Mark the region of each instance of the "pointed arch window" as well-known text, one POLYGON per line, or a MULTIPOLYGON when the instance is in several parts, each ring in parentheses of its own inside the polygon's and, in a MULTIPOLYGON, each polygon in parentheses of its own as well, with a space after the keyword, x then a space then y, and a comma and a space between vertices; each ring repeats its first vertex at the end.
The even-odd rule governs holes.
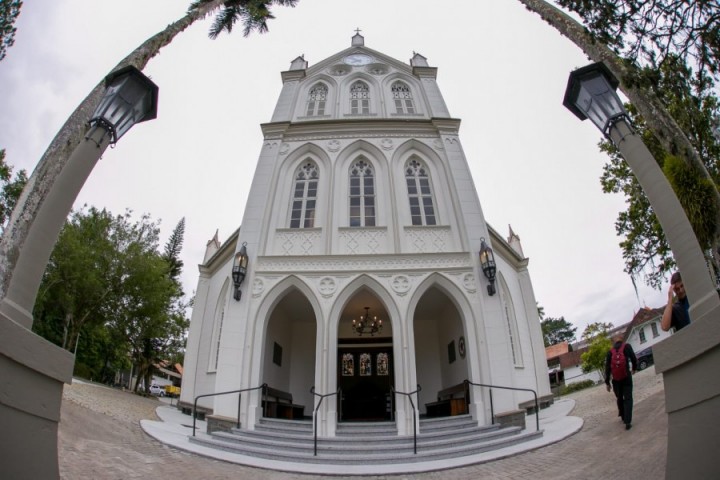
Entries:
POLYGON ((436 225, 437 222, 432 191, 429 176, 426 168, 418 159, 414 158, 408 161, 405 167, 405 175, 408 192, 412 225, 436 225))
POLYGON ((501 280, 501 301, 507 329, 509 344, 511 351, 512 360, 515 367, 523 367, 523 362, 519 338, 517 324, 517 320, 511 298, 507 286, 503 280, 501 280))
POLYGON ((349 177, 349 225, 352 227, 367 227, 376 225, 376 207, 375 196, 374 173, 372 166, 366 159, 360 158, 350 166, 349 177))
POLYGON ((392 84, 391 90, 396 108, 396 113, 401 114, 415 114, 415 109, 411 91, 408 85, 402 82, 398 81, 392 84))
POLYGON ((368 85, 361 81, 356 81, 350 88, 350 108, 351 114, 369 114, 370 112, 369 106, 370 102, 370 93, 368 85))
POLYGON ((316 164, 310 161, 307 161, 299 167, 296 173, 295 178, 294 190, 292 202, 290 228, 313 228, 316 208, 317 195, 319 172, 316 164))
POLYGON ((325 114, 325 109, 328 90, 327 86, 321 83, 319 83, 310 90, 308 96, 306 114, 308 116, 321 116, 325 114))

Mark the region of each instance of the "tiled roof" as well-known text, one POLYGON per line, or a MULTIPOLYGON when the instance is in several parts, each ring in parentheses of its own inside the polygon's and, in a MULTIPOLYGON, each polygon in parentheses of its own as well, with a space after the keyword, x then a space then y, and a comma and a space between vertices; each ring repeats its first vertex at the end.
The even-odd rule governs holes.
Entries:
POLYGON ((569 350, 568 342, 562 342, 557 344, 546 347, 546 359, 557 357, 563 354, 568 352, 569 350))

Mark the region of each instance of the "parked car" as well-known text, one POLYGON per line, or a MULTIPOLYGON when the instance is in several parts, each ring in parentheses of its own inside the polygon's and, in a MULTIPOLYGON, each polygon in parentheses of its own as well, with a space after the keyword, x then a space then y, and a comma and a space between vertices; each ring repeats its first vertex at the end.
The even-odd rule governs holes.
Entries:
POLYGON ((643 370, 648 367, 654 364, 652 349, 653 348, 649 347, 641 351, 636 354, 638 365, 638 370, 643 370))
POLYGON ((152 395, 161 396, 165 396, 165 389, 162 387, 158 385, 154 384, 152 384, 149 390, 152 395))

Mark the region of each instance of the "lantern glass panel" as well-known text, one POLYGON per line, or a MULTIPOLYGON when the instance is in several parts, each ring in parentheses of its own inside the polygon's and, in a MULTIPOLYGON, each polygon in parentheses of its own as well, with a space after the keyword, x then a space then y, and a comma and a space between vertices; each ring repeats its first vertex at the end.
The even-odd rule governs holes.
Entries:
POLYGON ((595 73, 580 80, 580 87, 575 104, 601 131, 606 132, 610 120, 625 113, 622 103, 615 91, 606 79, 599 73, 595 73))

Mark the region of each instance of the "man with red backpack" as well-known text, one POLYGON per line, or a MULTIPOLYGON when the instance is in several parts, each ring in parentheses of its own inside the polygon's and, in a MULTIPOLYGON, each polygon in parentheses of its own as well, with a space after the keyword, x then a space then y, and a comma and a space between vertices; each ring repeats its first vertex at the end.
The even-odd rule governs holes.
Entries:
POLYGON ((631 428, 633 402, 632 392, 633 388, 632 375, 637 371, 637 359, 633 350, 629 344, 624 343, 622 335, 618 335, 614 340, 614 345, 608 353, 606 358, 605 367, 605 381, 608 391, 610 391, 610 383, 612 380, 612 389, 617 399, 618 413, 625 425, 626 431, 631 428))

